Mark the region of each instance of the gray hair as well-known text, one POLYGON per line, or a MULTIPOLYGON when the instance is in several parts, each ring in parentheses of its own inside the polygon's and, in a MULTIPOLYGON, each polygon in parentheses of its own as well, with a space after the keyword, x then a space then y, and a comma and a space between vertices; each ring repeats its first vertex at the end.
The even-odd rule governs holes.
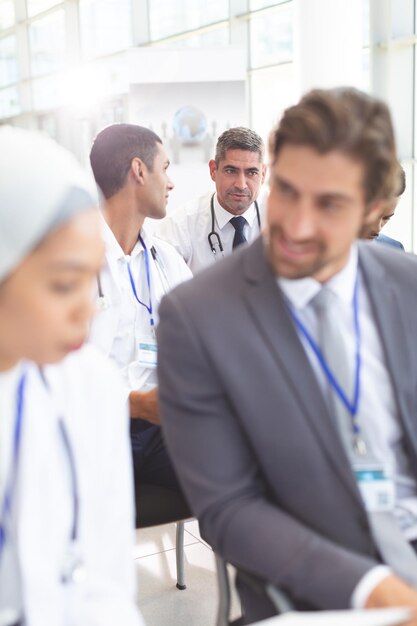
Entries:
POLYGON ((249 128, 241 127, 234 127, 223 132, 219 137, 216 146, 215 161, 218 166, 220 161, 225 159, 226 153, 229 150, 245 150, 258 153, 261 161, 263 161, 264 155, 264 144, 262 138, 256 133, 249 128))

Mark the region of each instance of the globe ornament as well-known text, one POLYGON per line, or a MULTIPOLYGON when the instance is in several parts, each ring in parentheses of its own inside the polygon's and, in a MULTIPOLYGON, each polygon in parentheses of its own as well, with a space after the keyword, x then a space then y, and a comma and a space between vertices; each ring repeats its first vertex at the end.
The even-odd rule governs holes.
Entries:
POLYGON ((189 145, 198 144, 204 137, 207 130, 207 122, 204 114, 197 108, 193 106, 184 106, 177 111, 174 116, 173 123, 174 131, 181 140, 184 145, 189 145))

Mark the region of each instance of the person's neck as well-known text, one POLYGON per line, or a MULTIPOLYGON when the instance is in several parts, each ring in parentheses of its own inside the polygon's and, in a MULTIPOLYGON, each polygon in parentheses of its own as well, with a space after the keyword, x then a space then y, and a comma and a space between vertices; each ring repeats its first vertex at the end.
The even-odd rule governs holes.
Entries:
POLYGON ((106 221, 123 251, 126 255, 130 255, 137 242, 139 234, 143 226, 145 217, 138 212, 137 207, 132 199, 118 194, 107 201, 105 212, 105 217, 106 221))
POLYGON ((7 354, 3 353, 4 354, 0 354, 0 374, 5 373, 11 370, 15 367, 16 367, 19 362, 20 359, 17 358, 7 354))
POLYGON ((326 283, 330 280, 345 268, 348 264, 351 252, 350 248, 348 252, 343 258, 337 260, 332 264, 330 264, 320 270, 315 274, 312 277, 322 284, 322 285, 326 283))

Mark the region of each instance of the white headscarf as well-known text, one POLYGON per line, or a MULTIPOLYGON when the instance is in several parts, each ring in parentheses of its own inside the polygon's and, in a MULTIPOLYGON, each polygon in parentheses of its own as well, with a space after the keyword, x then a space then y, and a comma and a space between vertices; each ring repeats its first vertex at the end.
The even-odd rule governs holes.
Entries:
POLYGON ((97 192, 93 181, 71 154, 50 139, 38 133, 5 126, 0 128, 0 283, 49 232, 81 210, 97 205, 97 192))

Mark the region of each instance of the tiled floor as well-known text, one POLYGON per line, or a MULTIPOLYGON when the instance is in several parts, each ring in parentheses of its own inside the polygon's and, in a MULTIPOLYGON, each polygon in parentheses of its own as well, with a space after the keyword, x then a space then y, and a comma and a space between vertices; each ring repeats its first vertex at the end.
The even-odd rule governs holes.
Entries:
MULTIPOLYGON (((175 524, 172 524, 136 531, 135 559, 138 582, 138 602, 147 626, 215 626, 217 606, 217 588, 214 557, 210 548, 200 537, 197 521, 185 522, 185 575, 187 590, 179 591, 176 587, 175 542, 175 524)), ((232 615, 238 617, 240 611, 237 599, 233 596, 232 605, 232 615)))

